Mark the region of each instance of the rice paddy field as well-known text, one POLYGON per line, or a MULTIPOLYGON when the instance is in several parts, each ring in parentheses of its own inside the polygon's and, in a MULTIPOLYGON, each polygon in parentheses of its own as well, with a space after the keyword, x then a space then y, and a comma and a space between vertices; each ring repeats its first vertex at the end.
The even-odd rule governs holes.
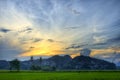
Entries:
POLYGON ((12 71, 14 72, 6 71, 0 71, 0 80, 120 80, 120 71, 59 71, 51 72, 35 71, 22 71, 18 72, 12 71))

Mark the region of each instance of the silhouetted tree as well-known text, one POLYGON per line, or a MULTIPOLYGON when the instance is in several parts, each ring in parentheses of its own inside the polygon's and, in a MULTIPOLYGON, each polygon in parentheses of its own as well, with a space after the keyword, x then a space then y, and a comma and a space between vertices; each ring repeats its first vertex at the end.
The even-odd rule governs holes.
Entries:
POLYGON ((20 70, 20 61, 17 59, 13 59, 15 60, 10 61, 10 70, 15 69, 18 71, 20 70))
POLYGON ((30 59, 30 63, 31 67, 30 65, 30 70, 34 70, 35 66, 33 62, 34 60, 33 56, 31 56, 30 59))
POLYGON ((30 59, 30 64, 31 66, 35 64, 34 63, 33 64, 34 60, 33 56, 31 56, 30 59))
POLYGON ((33 56, 32 57, 31 55, 30 60, 32 63, 34 59, 33 60, 33 56))
POLYGON ((42 65, 42 57, 39 58, 40 66, 42 65))
MULTIPOLYGON (((31 63, 30 70, 41 70, 41 66, 38 65, 35 65, 34 63, 34 59, 32 55, 30 58, 31 63)), ((40 65, 41 65, 42 61, 42 57, 39 58, 40 65)))

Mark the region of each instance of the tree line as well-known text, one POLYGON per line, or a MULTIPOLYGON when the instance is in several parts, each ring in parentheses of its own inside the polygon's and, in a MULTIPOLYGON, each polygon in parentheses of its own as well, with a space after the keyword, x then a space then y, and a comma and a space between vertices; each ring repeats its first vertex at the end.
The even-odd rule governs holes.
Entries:
MULTIPOLYGON (((13 70, 20 71, 20 67, 21 61, 17 59, 13 59, 15 60, 9 61, 10 66, 9 69, 11 72, 13 70)), ((34 62, 33 56, 30 57, 30 61, 31 65, 30 70, 40 70, 41 68, 41 66, 39 66, 35 65, 34 62)), ((40 57, 39 60, 40 65, 41 65, 42 61, 42 57, 40 57)))
MULTIPOLYGON (((34 62, 34 59, 32 55, 30 58, 30 65, 31 65, 29 69, 32 70, 48 70, 46 71, 50 70, 55 71, 56 69, 56 67, 52 66, 54 67, 46 66, 42 67, 42 62, 43 60, 41 56, 39 59, 39 64, 37 66, 34 62)), ((14 70, 19 72, 20 70, 21 61, 17 59, 13 59, 15 60, 9 61, 10 66, 9 70, 12 71, 14 70)))

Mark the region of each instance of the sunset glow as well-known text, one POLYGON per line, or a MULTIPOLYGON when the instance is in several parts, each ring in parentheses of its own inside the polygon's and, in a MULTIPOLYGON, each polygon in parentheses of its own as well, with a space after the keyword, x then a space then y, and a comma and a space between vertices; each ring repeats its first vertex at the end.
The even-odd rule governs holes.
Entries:
POLYGON ((54 55, 70 55, 72 58, 80 55, 80 50, 84 49, 86 48, 91 50, 90 56, 98 58, 107 59, 105 56, 109 57, 109 60, 113 59, 116 55, 120 55, 120 3, 116 0, 94 0, 91 1, 87 0, 55 0, 0 0, 0 59, 6 59, 10 60, 15 58, 19 58, 19 59, 23 58, 27 59, 28 57, 33 56, 50 57, 54 55))

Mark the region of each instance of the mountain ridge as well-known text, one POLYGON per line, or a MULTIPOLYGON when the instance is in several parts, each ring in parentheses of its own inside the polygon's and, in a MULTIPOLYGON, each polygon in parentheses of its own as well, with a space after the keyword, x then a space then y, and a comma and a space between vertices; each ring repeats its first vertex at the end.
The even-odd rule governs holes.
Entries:
MULTIPOLYGON (((21 66, 19 67, 23 70, 29 70, 32 64, 34 64, 34 65, 43 67, 45 66, 54 67, 59 70, 107 70, 116 69, 116 65, 114 63, 110 63, 110 62, 94 58, 87 56, 83 56, 83 55, 72 58, 68 55, 62 56, 57 55, 53 56, 47 59, 43 59, 41 63, 39 60, 39 59, 32 60, 34 61, 32 62, 29 60, 25 61, 21 61, 20 64, 21 66)), ((0 60, 0 69, 9 69, 9 62, 4 60, 0 60)))

